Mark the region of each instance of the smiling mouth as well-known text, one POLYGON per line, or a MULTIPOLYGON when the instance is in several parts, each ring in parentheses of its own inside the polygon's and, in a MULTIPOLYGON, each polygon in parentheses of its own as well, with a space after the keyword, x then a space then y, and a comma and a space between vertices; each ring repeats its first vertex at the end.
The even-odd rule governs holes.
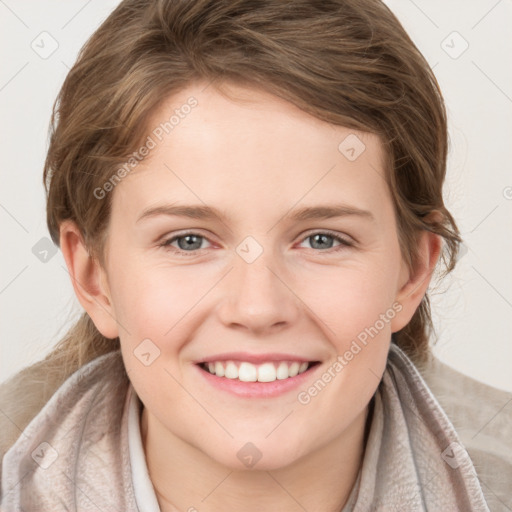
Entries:
POLYGON ((319 361, 305 362, 300 363, 296 361, 265 362, 261 364, 254 364, 242 361, 227 360, 229 361, 219 361, 197 364, 201 369, 216 377, 246 382, 256 382, 269 383, 278 380, 284 380, 292 378, 309 370, 320 363, 319 361))

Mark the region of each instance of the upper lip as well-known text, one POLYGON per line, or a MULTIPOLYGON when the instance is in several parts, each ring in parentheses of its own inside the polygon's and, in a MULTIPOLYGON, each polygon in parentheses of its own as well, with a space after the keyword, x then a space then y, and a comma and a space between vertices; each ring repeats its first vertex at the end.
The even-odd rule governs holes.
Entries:
POLYGON ((266 362, 279 361, 287 361, 308 362, 318 361, 317 359, 311 358, 306 358, 290 354, 278 353, 253 354, 242 352, 230 352, 228 353, 218 354, 195 361, 195 364, 223 361, 235 360, 247 362, 254 364, 258 364, 266 362))

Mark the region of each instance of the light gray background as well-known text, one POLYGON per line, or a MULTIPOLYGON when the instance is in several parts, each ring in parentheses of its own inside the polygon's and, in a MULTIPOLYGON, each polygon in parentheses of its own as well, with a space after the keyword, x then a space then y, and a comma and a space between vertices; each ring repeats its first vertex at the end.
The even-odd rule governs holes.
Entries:
MULTIPOLYGON (((447 103, 451 143, 446 198, 464 236, 466 248, 453 275, 431 291, 434 321, 439 336, 434 351, 440 359, 454 368, 490 385, 512 391, 512 244, 511 240, 512 208, 512 69, 510 65, 512 46, 509 28, 512 24, 512 2, 508 0, 387 0, 390 6, 434 69, 447 103)), ((61 85, 81 46, 118 3, 112 0, 66 1, 28 1, 0 0, 0 32, 2 57, 0 71, 0 139, 2 154, 0 201, 1 264, 0 283, 0 381, 44 356, 80 313, 60 249, 54 256, 41 238, 47 237, 42 169, 47 147, 47 132, 51 107, 61 85)))

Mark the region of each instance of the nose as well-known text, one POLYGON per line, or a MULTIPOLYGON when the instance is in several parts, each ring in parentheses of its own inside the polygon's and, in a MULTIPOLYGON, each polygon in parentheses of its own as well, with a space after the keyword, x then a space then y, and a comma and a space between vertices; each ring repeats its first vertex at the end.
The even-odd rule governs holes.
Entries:
POLYGON ((270 334, 294 324, 300 316, 300 301, 293 292, 291 283, 287 282, 287 274, 270 256, 270 251, 264 251, 255 261, 249 263, 238 257, 234 261, 234 267, 223 281, 221 293, 223 298, 217 310, 221 322, 228 327, 246 330, 258 335, 270 334))

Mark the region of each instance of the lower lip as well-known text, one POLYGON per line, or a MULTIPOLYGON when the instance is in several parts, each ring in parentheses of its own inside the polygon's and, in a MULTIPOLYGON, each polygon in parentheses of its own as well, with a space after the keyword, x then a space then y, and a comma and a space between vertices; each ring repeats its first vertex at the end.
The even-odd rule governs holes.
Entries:
POLYGON ((298 388, 307 381, 321 364, 317 364, 297 376, 281 380, 276 380, 272 382, 244 382, 237 379, 229 379, 225 377, 219 377, 203 369, 199 365, 195 365, 199 372, 212 386, 240 397, 247 398, 269 398, 279 396, 298 388))

